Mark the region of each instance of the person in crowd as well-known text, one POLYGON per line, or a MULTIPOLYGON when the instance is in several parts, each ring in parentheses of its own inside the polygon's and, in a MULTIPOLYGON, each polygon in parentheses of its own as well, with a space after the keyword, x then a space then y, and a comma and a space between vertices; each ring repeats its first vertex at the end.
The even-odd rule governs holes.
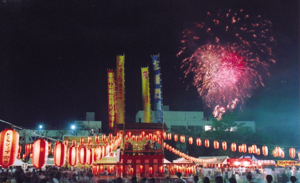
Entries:
POLYGON ((295 183, 297 180, 298 179, 294 176, 291 176, 290 179, 291 183, 295 183))
POLYGON ((223 179, 222 176, 216 176, 215 178, 215 182, 218 183, 223 183, 223 179))
POLYGON ((148 179, 144 177, 143 179, 142 177, 141 183, 147 183, 147 181, 148 179))
POLYGON ((178 179, 175 180, 176 183, 186 183, 186 181, 180 177, 183 175, 179 172, 176 173, 176 174, 178 178, 178 179))
POLYGON ((251 174, 247 174, 246 177, 248 183, 253 183, 252 180, 252 175, 251 174))
POLYGON ((194 183, 198 183, 199 179, 199 177, 198 176, 194 176, 194 183))
POLYGON ((131 182, 132 183, 139 183, 137 181, 137 177, 133 176, 135 177, 132 177, 131 182))
POLYGON ((267 183, 271 183, 273 180, 273 179, 272 175, 267 175, 266 177, 267 183))
POLYGON ((234 177, 230 177, 232 178, 229 178, 229 183, 237 183, 236 179, 234 177))
POLYGON ((123 182, 121 177, 119 177, 116 179, 116 183, 122 183, 123 182))
POLYGON ((171 183, 171 180, 169 176, 167 177, 166 177, 164 182, 167 183, 171 183))
POLYGON ((151 178, 149 181, 149 183, 155 183, 155 178, 151 178))
POLYGON ((210 179, 207 177, 206 176, 203 180, 203 183, 210 183, 210 179))

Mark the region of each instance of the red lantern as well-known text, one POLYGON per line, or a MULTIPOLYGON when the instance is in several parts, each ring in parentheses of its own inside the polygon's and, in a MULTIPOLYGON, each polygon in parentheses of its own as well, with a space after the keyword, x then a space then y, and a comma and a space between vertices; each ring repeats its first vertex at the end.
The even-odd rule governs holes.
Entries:
POLYGON ((66 140, 68 139, 64 140, 64 143, 67 148, 68 146, 68 140, 66 140))
POLYGON ((153 141, 157 142, 158 138, 157 135, 153 135, 153 141))
POLYGON ((261 151, 259 148, 257 148, 256 153, 258 155, 260 155, 261 151))
POLYGON ((129 131, 128 133, 128 137, 131 138, 132 133, 129 131))
POLYGON ((100 143, 100 137, 101 136, 97 135, 95 137, 95 142, 98 146, 100 143))
POLYGON ((70 166, 75 166, 77 164, 78 158, 78 147, 76 147, 76 140, 75 142, 73 141, 72 145, 69 149, 68 156, 68 162, 70 166))
POLYGON ((100 147, 95 147, 94 149, 93 147, 93 152, 94 156, 93 157, 94 161, 98 161, 96 160, 100 159, 101 151, 100 147))
POLYGON ((114 169, 114 167, 113 166, 109 166, 107 167, 108 173, 112 174, 114 169))
POLYGON ((180 141, 181 143, 185 143, 185 136, 183 135, 180 136, 180 141))
POLYGON ((256 153, 257 150, 257 146, 256 145, 252 145, 252 153, 256 153))
POLYGON ((240 146, 239 144, 238 149, 239 152, 243 152, 243 148, 241 144, 240 146))
POLYGON ((120 165, 119 168, 119 172, 121 172, 122 174, 123 170, 123 165, 120 165))
POLYGON ((280 156, 282 159, 283 157, 284 159, 285 155, 284 151, 281 151, 280 156))
POLYGON ((132 135, 132 141, 136 141, 136 136, 134 135, 132 135))
POLYGON ((193 138, 191 137, 190 136, 188 141, 190 142, 188 143, 192 145, 193 143, 193 138))
POLYGON ((109 137, 109 141, 112 141, 113 137, 113 136, 110 132, 109 137))
POLYGON ((104 171, 104 167, 105 166, 101 165, 99 167, 99 172, 103 173, 104 171))
POLYGON ((293 159, 294 159, 296 154, 295 153, 295 148, 290 148, 289 151, 289 156, 293 159))
POLYGON ((174 141, 177 142, 178 140, 178 135, 176 134, 174 134, 174 141))
POLYGON ((125 135, 125 140, 128 140, 129 139, 128 135, 125 135))
POLYGON ((65 164, 66 152, 67 148, 65 144, 61 142, 59 142, 57 141, 54 146, 53 154, 54 162, 55 166, 60 167, 64 165, 65 164))
POLYGON ((171 141, 172 136, 171 132, 170 134, 169 132, 167 136, 169 141, 170 139, 171 141))
POLYGON ((143 137, 140 133, 139 137, 139 141, 142 141, 143 139, 143 137))
POLYGON ((146 142, 147 141, 149 140, 149 136, 147 134, 145 137, 146 142))
POLYGON ((0 134, 0 166, 1 164, 2 168, 6 168, 14 164, 16 158, 18 154, 19 138, 19 133, 12 129, 4 129, 0 134))
POLYGON ((47 156, 50 154, 51 150, 51 144, 52 143, 48 142, 48 155, 47 156))
POLYGON ((87 152, 87 148, 86 147, 83 147, 79 148, 79 155, 78 153, 79 157, 78 155, 79 163, 84 164, 86 163, 87 157, 86 159, 87 152))
POLYGON ((209 147, 210 145, 209 140, 207 139, 205 139, 205 147, 209 147))
POLYGON ((163 139, 166 140, 167 138, 166 132, 163 132, 163 139))
POLYGON ((145 137, 145 131, 142 131, 141 133, 142 137, 145 137))
POLYGON ((245 153, 247 152, 247 145, 246 144, 242 144, 242 152, 245 153))
POLYGON ((200 138, 197 138, 196 141, 197 146, 201 146, 202 144, 202 142, 200 138))
POLYGON ((162 166, 159 166, 159 173, 163 173, 164 171, 164 166, 160 165, 162 166))
POLYGON ((149 133, 149 139, 152 140, 153 134, 151 133, 149 133))
POLYGON ((132 168, 130 168, 129 173, 131 176, 134 174, 134 169, 132 168))
POLYGON ((253 153, 253 149, 251 145, 249 148, 248 146, 248 152, 249 154, 253 153))
POLYGON ((149 174, 152 175, 153 173, 153 168, 151 167, 149 167, 149 174))
POLYGON ((219 142, 218 141, 214 141, 213 144, 215 149, 218 149, 219 147, 219 142))
POLYGON ((80 139, 80 144, 83 145, 84 145, 84 138, 82 136, 80 139))
POLYGON ((39 139, 35 141, 33 145, 32 158, 32 162, 33 166, 37 168, 37 169, 41 169, 46 163, 46 161, 48 153, 48 142, 43 139, 39 139))
POLYGON ((175 174, 175 170, 172 166, 172 168, 170 168, 170 172, 173 176, 175 174))
POLYGON ((236 150, 236 144, 235 143, 231 143, 231 151, 235 152, 236 150))
POLYGON ((99 166, 98 165, 94 165, 93 167, 92 165, 92 174, 94 175, 98 175, 99 173, 99 166))
POLYGON ((144 172, 143 171, 143 165, 140 165, 139 168, 140 173, 144 172))
POLYGON ((223 141, 222 144, 222 148, 223 150, 227 150, 227 142, 223 141))
POLYGON ((104 134, 102 134, 102 141, 105 142, 106 140, 106 135, 104 134))
POLYGON ((262 149, 263 155, 266 156, 268 155, 268 147, 267 146, 263 146, 262 149))
POLYGON ((91 165, 93 162, 94 153, 93 149, 87 149, 86 154, 86 164, 91 165))

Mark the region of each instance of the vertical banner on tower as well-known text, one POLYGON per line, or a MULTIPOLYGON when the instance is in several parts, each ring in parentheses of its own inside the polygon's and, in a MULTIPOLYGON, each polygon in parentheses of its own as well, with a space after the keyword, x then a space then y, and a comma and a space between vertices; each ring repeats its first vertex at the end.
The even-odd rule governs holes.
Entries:
POLYGON ((109 129, 113 129, 116 122, 117 117, 116 102, 116 90, 115 75, 113 70, 108 70, 107 72, 108 90, 108 113, 109 129))
POLYGON ((148 67, 144 67, 146 68, 141 68, 142 84, 142 96, 143 100, 144 116, 144 122, 147 123, 151 123, 151 115, 150 100, 149 83, 149 76, 148 67))
POLYGON ((162 106, 161 89, 160 74, 159 59, 159 55, 152 55, 152 61, 154 70, 155 78, 155 90, 154 99, 155 121, 158 123, 162 123, 163 119, 162 112, 162 106))
POLYGON ((120 124, 124 124, 125 122, 125 87, 124 70, 125 55, 120 55, 118 56, 117 57, 117 68, 116 72, 117 76, 116 82, 117 86, 117 92, 116 90, 117 98, 117 123, 120 124))

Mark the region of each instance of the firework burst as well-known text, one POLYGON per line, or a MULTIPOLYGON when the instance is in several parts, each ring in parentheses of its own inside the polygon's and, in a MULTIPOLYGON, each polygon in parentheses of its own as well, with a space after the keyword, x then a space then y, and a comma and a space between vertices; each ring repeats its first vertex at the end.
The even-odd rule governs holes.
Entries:
POLYGON ((198 92, 208 107, 214 108, 213 114, 217 119, 221 119, 223 113, 228 109, 233 110, 239 102, 243 103, 244 99, 251 96, 251 90, 260 86, 264 86, 262 77, 260 73, 265 73, 269 75, 268 69, 269 63, 275 63, 273 57, 272 48, 275 44, 275 40, 272 36, 271 29, 272 25, 270 21, 262 19, 261 16, 251 17, 242 10, 235 13, 230 10, 225 12, 219 11, 214 14, 207 12, 206 22, 196 23, 190 28, 183 31, 182 47, 178 55, 190 54, 182 61, 182 67, 186 76, 191 73, 194 75, 193 85, 197 88, 198 92))

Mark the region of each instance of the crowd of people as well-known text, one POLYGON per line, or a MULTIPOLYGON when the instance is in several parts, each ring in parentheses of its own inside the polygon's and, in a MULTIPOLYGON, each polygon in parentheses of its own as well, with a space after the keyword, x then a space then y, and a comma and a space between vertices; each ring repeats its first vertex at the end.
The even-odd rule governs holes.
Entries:
POLYGON ((0 183, 76 183, 100 183, 104 182, 115 183, 177 183, 200 183, 198 182, 207 183, 272 183, 295 183, 299 177, 300 174, 296 167, 288 168, 273 168, 257 169, 253 168, 244 170, 241 168, 199 168, 194 174, 186 175, 184 173, 176 172, 176 176, 166 172, 165 177, 167 178, 146 178, 148 177, 138 178, 134 176, 130 178, 123 178, 119 177, 117 178, 110 174, 95 176, 93 175, 91 169, 76 169, 70 170, 66 168, 48 167, 42 170, 37 170, 33 168, 30 168, 25 171, 19 167, 13 167, 15 168, 4 169, 0 169, 0 183))

